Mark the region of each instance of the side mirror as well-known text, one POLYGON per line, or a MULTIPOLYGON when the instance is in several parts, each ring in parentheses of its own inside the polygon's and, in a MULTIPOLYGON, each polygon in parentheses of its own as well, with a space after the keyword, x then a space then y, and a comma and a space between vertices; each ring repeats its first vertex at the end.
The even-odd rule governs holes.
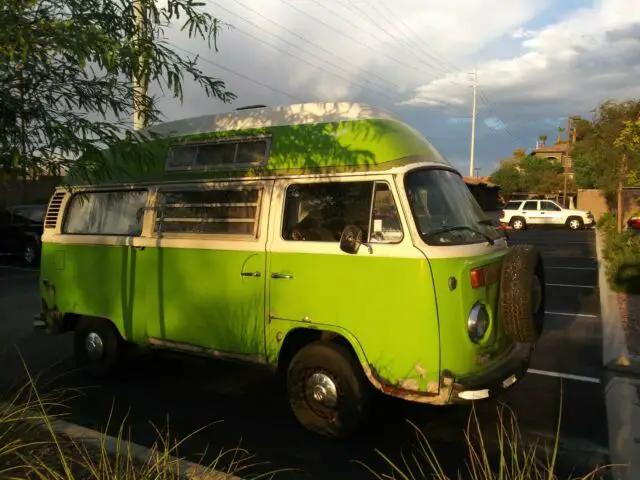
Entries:
POLYGON ((344 229, 341 236, 340 243, 340 249, 345 252, 351 254, 356 254, 362 244, 362 237, 363 233, 362 229, 354 225, 347 225, 344 229))

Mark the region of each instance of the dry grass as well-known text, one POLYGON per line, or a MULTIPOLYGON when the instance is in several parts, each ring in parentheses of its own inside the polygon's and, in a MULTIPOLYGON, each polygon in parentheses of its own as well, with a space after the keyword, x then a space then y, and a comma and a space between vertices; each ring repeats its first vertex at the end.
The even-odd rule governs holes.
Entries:
MULTIPOLYGON (((474 480, 555 480, 559 478, 556 471, 559 457, 559 448, 561 413, 559 415, 553 445, 550 450, 539 443, 524 440, 519 428, 515 413, 503 404, 498 410, 498 421, 496 425, 496 437, 490 438, 482 429, 474 407, 472 408, 464 434, 467 450, 467 459, 460 459, 461 468, 457 471, 455 478, 474 480)), ((418 443, 417 450, 408 455, 402 454, 400 462, 394 461, 382 452, 377 451, 392 471, 387 474, 381 474, 364 465, 378 480, 400 479, 405 480, 431 479, 440 480, 450 480, 451 476, 445 472, 426 436, 420 428, 409 422, 414 429, 418 443)), ((622 467, 619 465, 606 465, 598 467, 583 477, 569 477, 584 480, 598 480, 606 478, 610 468, 622 467)))
MULTIPOLYGON (((124 446, 116 451, 108 448, 108 436, 101 433, 94 442, 80 441, 59 433, 55 427, 57 416, 51 414, 51 410, 64 407, 62 400, 69 395, 69 391, 52 391, 46 395, 41 395, 35 385, 35 381, 30 375, 28 383, 8 400, 0 403, 0 479, 75 480, 175 480, 186 477, 183 464, 178 454, 179 447, 192 436, 209 427, 201 428, 181 440, 172 440, 168 431, 162 434, 157 428, 158 439, 145 460, 139 460, 125 436, 126 419, 120 425, 116 444, 124 446)), ((495 434, 488 439, 473 407, 464 434, 468 451, 465 459, 461 458, 457 478, 473 480, 556 480, 561 418, 558 418, 554 445, 551 450, 523 440, 515 415, 510 409, 506 416, 503 407, 498 410, 495 434)), ((364 464, 374 478, 381 480, 394 479, 410 480, 425 479, 450 480, 450 476, 445 472, 427 438, 420 428, 412 424, 418 443, 417 449, 409 455, 402 455, 400 462, 394 462, 381 451, 376 451, 389 466, 391 474, 377 473, 364 464)), ((251 476, 250 471, 257 464, 250 464, 251 456, 240 447, 220 452, 205 468, 244 478, 272 478, 285 469, 251 476)), ((584 480, 596 480, 604 477, 607 470, 614 466, 601 466, 582 478, 584 480)), ((193 478, 221 479, 225 477, 201 475, 193 478)))
POLYGON ((173 440, 168 429, 164 434, 156 427, 157 440, 147 452, 146 458, 139 458, 125 433, 126 419, 121 423, 115 442, 104 432, 89 440, 78 440, 58 431, 59 415, 53 415, 51 411, 65 408, 62 399, 67 399, 74 390, 54 390, 45 395, 40 393, 35 380, 27 370, 28 382, 8 399, 0 399, 0 479, 76 480, 168 480, 191 478, 215 480, 241 475, 245 478, 272 478, 277 471, 251 475, 250 470, 258 465, 249 463, 252 458, 245 450, 238 448, 221 451, 211 462, 203 463, 196 476, 186 474, 185 465, 178 453, 179 448, 192 437, 210 426, 205 426, 178 440, 173 440))

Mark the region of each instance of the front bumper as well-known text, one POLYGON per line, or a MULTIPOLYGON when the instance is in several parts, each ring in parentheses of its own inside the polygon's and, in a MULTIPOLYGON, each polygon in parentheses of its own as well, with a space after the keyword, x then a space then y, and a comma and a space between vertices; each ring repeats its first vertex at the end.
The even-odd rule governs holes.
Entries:
POLYGON ((530 363, 533 346, 528 344, 516 344, 510 353, 499 363, 491 367, 491 369, 481 374, 458 378, 454 378, 451 388, 450 403, 462 403, 496 397, 500 395, 521 380, 526 373, 530 363))

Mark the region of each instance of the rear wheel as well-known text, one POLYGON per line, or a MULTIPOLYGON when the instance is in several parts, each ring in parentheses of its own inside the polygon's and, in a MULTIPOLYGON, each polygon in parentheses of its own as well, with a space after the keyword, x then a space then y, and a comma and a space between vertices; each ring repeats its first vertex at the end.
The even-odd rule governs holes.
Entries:
POLYGON ((579 230, 583 228, 583 222, 581 218, 577 217, 570 217, 567 221, 566 223, 567 227, 571 230, 579 230))
POLYGON ((516 341, 526 343, 535 343, 543 332, 546 300, 544 269, 542 258, 539 252, 533 245, 518 245, 510 248, 505 258, 502 271, 500 301, 501 315, 507 335, 516 341))
POLYGON ((83 317, 78 322, 74 331, 74 351, 77 365, 91 375, 99 378, 108 376, 115 371, 124 350, 124 343, 118 331, 110 321, 104 319, 89 317, 83 317))
POLYGON ((526 226, 526 222, 524 218, 520 217, 515 217, 511 222, 511 227, 515 230, 522 230, 527 227, 526 226))
POLYGON ((289 366, 287 376, 287 387, 291 408, 298 421, 309 430, 328 437, 344 438, 350 435, 362 424, 371 394, 371 388, 355 355, 344 346, 326 341, 316 341, 302 348, 294 357, 289 366))

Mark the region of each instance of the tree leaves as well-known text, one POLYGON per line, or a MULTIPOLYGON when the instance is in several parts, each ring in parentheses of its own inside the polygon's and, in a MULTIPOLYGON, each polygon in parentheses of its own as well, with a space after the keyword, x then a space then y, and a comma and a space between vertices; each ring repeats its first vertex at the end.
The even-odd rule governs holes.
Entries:
MULTIPOLYGON (((0 94, 0 168, 11 175, 47 170, 50 166, 77 167, 79 172, 109 174, 100 164, 105 158, 97 153, 104 148, 116 148, 131 155, 134 162, 134 150, 125 148, 124 143, 142 142, 150 137, 145 134, 126 135, 131 128, 134 95, 132 82, 135 77, 168 88, 172 95, 182 101, 185 76, 209 95, 226 103, 236 98, 221 80, 204 74, 198 67, 197 60, 183 57, 174 51, 164 36, 164 27, 182 20, 182 25, 191 37, 205 39, 216 48, 220 23, 211 14, 198 10, 204 3, 191 0, 168 0, 163 8, 154 0, 139 0, 144 15, 137 23, 132 0, 5 0, 0 11, 0 80, 2 87, 0 94), (88 163, 79 168, 79 161, 88 163)), ((161 117, 157 99, 146 94, 140 100, 145 109, 146 124, 156 123, 161 117)))

